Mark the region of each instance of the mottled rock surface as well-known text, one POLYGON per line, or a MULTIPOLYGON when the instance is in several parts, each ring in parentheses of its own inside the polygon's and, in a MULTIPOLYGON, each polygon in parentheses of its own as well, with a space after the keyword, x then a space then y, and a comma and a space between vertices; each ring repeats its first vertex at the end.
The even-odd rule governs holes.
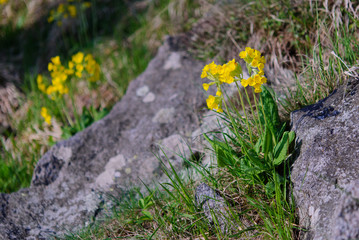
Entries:
POLYGON ((303 232, 302 239, 359 239, 359 197, 358 193, 359 167, 359 96, 358 87, 359 79, 352 79, 348 84, 343 85, 326 98, 313 105, 292 113, 291 119, 293 128, 297 134, 298 156, 294 163, 291 176, 293 182, 295 199, 298 207, 301 226, 308 228, 309 232, 303 232))
POLYGON ((219 228, 222 233, 226 233, 231 225, 230 222, 231 217, 225 200, 220 194, 206 184, 202 182, 196 189, 195 194, 195 198, 198 208, 203 209, 203 212, 211 224, 215 224, 217 228, 219 228))
POLYGON ((105 118, 95 123, 88 128, 69 139, 58 143, 39 160, 34 172, 31 187, 11 194, 0 194, 0 239, 48 239, 51 235, 64 233, 65 230, 72 230, 87 224, 101 212, 105 199, 105 193, 115 193, 134 185, 141 184, 141 180, 147 183, 162 176, 159 160, 155 157, 154 153, 165 159, 161 152, 161 148, 168 152, 167 156, 175 166, 182 167, 182 158, 170 151, 178 149, 188 158, 191 154, 186 145, 192 145, 192 135, 201 131, 200 125, 201 117, 205 111, 205 94, 200 86, 202 82, 200 77, 203 63, 192 59, 186 52, 181 50, 178 44, 179 38, 168 38, 165 44, 159 50, 157 55, 150 63, 146 71, 130 84, 126 94, 105 118))

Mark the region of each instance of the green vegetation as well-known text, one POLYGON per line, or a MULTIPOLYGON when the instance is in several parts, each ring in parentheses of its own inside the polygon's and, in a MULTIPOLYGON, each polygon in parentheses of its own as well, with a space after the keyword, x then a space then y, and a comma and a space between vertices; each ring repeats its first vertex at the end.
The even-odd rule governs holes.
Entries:
POLYGON ((123 96, 130 81, 143 72, 165 35, 186 31, 189 26, 186 22, 191 22, 198 14, 191 10, 196 4, 189 1, 182 1, 175 3, 167 0, 144 3, 142 6, 127 5, 125 1, 91 2, 80 1, 68 2, 62 7, 56 6, 47 6, 47 12, 41 12, 40 16, 34 16, 36 13, 21 1, 11 1, 0 5, 0 10, 4 15, 6 9, 13 11, 0 27, 0 50, 10 61, 12 52, 7 49, 20 49, 24 56, 21 63, 14 62, 23 67, 25 74, 20 88, 24 94, 22 98, 18 99, 21 108, 16 109, 15 117, 10 114, 6 115, 9 126, 8 130, 2 133, 0 147, 0 192, 10 192, 29 186, 36 161, 56 142, 69 137, 105 116, 116 102, 123 96), (53 84, 56 77, 51 74, 60 75, 54 71, 48 71, 48 64, 55 64, 50 60, 59 58, 63 72, 71 70, 68 64, 73 61, 73 56, 80 51, 85 55, 92 54, 95 60, 101 67, 101 72, 96 81, 89 80, 94 73, 86 73, 86 63, 83 59, 83 76, 78 76, 74 74, 66 74, 60 84, 53 84), (64 17, 67 10, 66 4, 77 7, 75 14, 64 17), (53 51, 54 55, 43 58, 44 50, 53 51), (51 93, 46 91, 50 85, 59 88, 51 93), (23 18, 25 22, 22 26, 15 24, 23 18), (38 74, 42 73, 42 81, 39 85, 38 74), (48 21, 55 13, 56 21, 48 21), (33 64, 37 62, 43 62, 44 67, 33 64), (44 122, 46 114, 51 124, 44 122), (87 8, 80 7, 87 2, 87 8), (70 26, 76 26, 75 32, 70 26), (43 107, 47 108, 45 115, 43 107), (27 27, 26 22, 32 23, 27 27), (157 21, 154 27, 153 21, 157 21))
MULTIPOLYGON (((135 237, 141 239, 213 239, 243 238, 268 239, 297 239, 300 231, 305 231, 298 226, 294 201, 290 193, 290 174, 291 154, 294 149, 294 134, 288 127, 288 114, 295 109, 311 104, 328 95, 340 84, 344 83, 349 77, 357 76, 356 70, 359 54, 359 21, 353 1, 346 4, 332 0, 322 3, 307 1, 252 1, 246 0, 221 5, 208 1, 177 1, 150 1, 140 8, 140 3, 127 6, 125 2, 109 1, 110 5, 91 0, 91 6, 76 10, 75 21, 80 30, 73 34, 70 29, 63 31, 62 41, 52 57, 59 56, 66 63, 73 61, 72 56, 79 52, 90 53, 101 67, 101 73, 97 81, 87 81, 91 74, 67 81, 68 92, 58 101, 40 87, 35 69, 48 76, 48 72, 33 64, 33 58, 38 52, 38 44, 24 43, 19 46, 26 55, 23 62, 25 75, 22 87, 24 95, 18 117, 9 116, 10 129, 2 133, 0 149, 0 192, 11 192, 29 185, 33 168, 40 156, 57 141, 71 136, 107 114, 109 110, 124 94, 130 80, 143 71, 165 34, 172 34, 192 29, 188 46, 193 55, 208 62, 213 61, 224 63, 236 56, 247 46, 257 49, 264 55, 268 69, 255 63, 247 50, 239 56, 245 60, 251 79, 243 79, 240 64, 206 65, 202 78, 207 77, 213 82, 203 84, 206 91, 212 84, 218 87, 217 95, 207 98, 208 108, 217 110, 219 119, 227 126, 229 132, 213 133, 208 133, 204 136, 210 143, 218 164, 214 166, 205 166, 184 158, 189 174, 182 176, 172 167, 162 167, 169 179, 167 183, 147 187, 147 193, 142 193, 133 189, 126 193, 110 212, 114 213, 102 222, 91 225, 78 232, 68 234, 64 239, 107 239, 135 237), (231 225, 226 233, 222 232, 217 219, 210 223, 195 202, 194 190, 198 183, 192 175, 200 175, 203 181, 220 192, 227 202, 231 225), (287 68, 294 73, 295 86, 282 85, 280 100, 271 89, 260 85, 266 82, 262 77, 270 68, 279 76, 287 68), (237 84, 239 97, 227 99, 221 87, 222 83, 237 84), (104 90, 110 97, 104 102, 96 98, 104 90), (99 13, 106 10, 111 12, 106 18, 99 13), (216 73, 222 71, 229 73, 224 78, 216 73), (208 16, 200 18, 202 12, 209 10, 208 16), (49 112, 41 111, 45 104, 49 112), (254 91, 247 89, 248 85, 254 87, 254 91), (244 89, 239 88, 239 80, 244 89)), ((25 27, 32 11, 21 4, 0 1, 0 12, 6 4, 14 4, 15 9, 22 8, 0 28, 0 44, 18 42, 21 31, 28 31, 29 41, 38 40, 41 36, 33 36, 25 27)), ((49 10, 40 19, 45 26, 44 35, 49 34, 51 27, 66 27, 66 22, 59 19, 63 15, 49 10), (48 16, 53 16, 57 23, 47 23, 48 16)))

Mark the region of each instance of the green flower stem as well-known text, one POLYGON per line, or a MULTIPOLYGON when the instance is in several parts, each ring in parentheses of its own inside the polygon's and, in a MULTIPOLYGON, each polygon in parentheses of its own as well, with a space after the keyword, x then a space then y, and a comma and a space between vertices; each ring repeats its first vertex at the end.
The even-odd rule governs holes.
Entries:
MULTIPOLYGON (((241 137, 236 127, 234 127, 235 132, 237 137, 240 142, 242 149, 243 147, 244 152, 247 152, 247 147, 245 143, 241 137)), ((230 112, 226 102, 223 96, 223 94, 221 97, 224 103, 224 104, 227 114, 228 115, 233 126, 235 126, 236 125, 234 120, 230 112)), ((222 93, 222 90, 219 85, 218 87, 222 93)))
POLYGON ((73 123, 73 122, 67 110, 67 108, 64 100, 62 96, 59 100, 61 101, 56 101, 55 99, 55 103, 59 112, 60 112, 60 114, 64 122, 66 122, 67 121, 72 127, 73 123), (59 105, 59 102, 61 102, 61 105, 59 105))
POLYGON ((239 87, 237 82, 234 83, 236 84, 240 99, 242 107, 245 117, 247 126, 249 131, 250 139, 250 140, 253 145, 253 140, 252 131, 251 127, 249 123, 247 114, 245 109, 245 105, 244 104, 242 95, 239 87))
MULTIPOLYGON (((258 108, 259 110, 258 106, 257 99, 254 91, 252 91, 255 104, 257 111, 257 118, 260 126, 261 134, 259 135, 263 135, 264 130, 261 122, 260 119, 258 112, 258 108)), ((263 108, 263 103, 262 105, 262 110, 263 108)), ((265 123, 266 125, 266 120, 265 123)))
MULTIPOLYGON (((260 121, 259 121, 257 122, 258 119, 257 119, 253 109, 253 107, 251 103, 250 99, 248 95, 248 93, 246 89, 247 88, 244 88, 247 100, 251 110, 251 113, 254 119, 256 126, 257 132, 258 130, 259 135, 262 135, 263 130, 261 125, 260 121), (259 126, 258 123, 259 122, 259 126)), ((258 117, 258 112, 257 115, 258 117)), ((255 99, 255 96, 254 97, 255 99)))
POLYGON ((76 123, 78 130, 79 131, 85 128, 83 125, 81 119, 80 121, 80 117, 77 111, 77 109, 75 105, 74 96, 72 89, 73 88, 70 88, 70 92, 69 93, 71 100, 71 102, 73 110, 74 117, 76 121, 76 123))

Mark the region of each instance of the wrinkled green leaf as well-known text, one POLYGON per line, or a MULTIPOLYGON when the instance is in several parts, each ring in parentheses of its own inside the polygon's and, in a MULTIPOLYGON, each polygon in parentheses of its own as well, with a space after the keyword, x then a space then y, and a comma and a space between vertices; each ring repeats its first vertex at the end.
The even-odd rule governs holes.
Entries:
POLYGON ((274 151, 274 165, 279 165, 287 158, 289 146, 292 141, 293 141, 295 137, 295 133, 293 131, 289 132, 285 131, 287 132, 284 132, 282 137, 279 143, 275 146, 274 151))
POLYGON ((274 133, 278 127, 278 126, 280 122, 277 105, 274 99, 273 100, 273 95, 267 87, 263 86, 261 94, 262 99, 263 103, 263 109, 260 103, 259 106, 259 115, 261 123, 267 127, 274 133))
POLYGON ((267 170, 267 165, 264 160, 265 159, 260 158, 256 152, 252 149, 249 149, 251 150, 245 152, 245 155, 249 160, 255 167, 261 170, 267 170))
POLYGON ((260 137, 257 141, 257 142, 254 147, 254 150, 257 152, 255 153, 260 153, 260 149, 262 145, 262 140, 260 137))
POLYGON ((138 204, 138 206, 142 209, 146 208, 145 207, 145 204, 144 199, 139 199, 138 204))
POLYGON ((272 135, 268 127, 265 127, 264 138, 263 138, 264 140, 262 146, 262 150, 265 155, 267 155, 271 150, 272 152, 273 146, 273 140, 272 135))
POLYGON ((142 210, 141 213, 145 216, 141 216, 140 219, 141 220, 152 220, 153 218, 152 214, 149 212, 145 210, 142 210))
POLYGON ((240 166, 241 172, 242 173, 244 178, 251 178, 251 176, 260 174, 261 173, 265 171, 253 166, 249 163, 248 159, 242 158, 240 162, 240 166))

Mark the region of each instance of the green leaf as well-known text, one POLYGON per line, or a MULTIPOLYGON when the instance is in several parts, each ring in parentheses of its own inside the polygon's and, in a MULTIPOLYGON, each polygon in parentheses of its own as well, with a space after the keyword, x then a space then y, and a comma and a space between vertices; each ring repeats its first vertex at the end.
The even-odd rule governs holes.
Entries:
POLYGON ((262 140, 263 139, 259 138, 256 143, 254 147, 254 150, 257 151, 255 152, 259 154, 260 152, 260 148, 262 145, 262 140))
POLYGON ((144 199, 140 199, 139 198, 138 205, 141 209, 145 209, 145 203, 144 199))
POLYGON ((267 126, 273 133, 277 131, 276 130, 280 122, 277 105, 273 97, 274 93, 271 93, 269 88, 263 86, 262 90, 261 95, 263 102, 263 109, 260 103, 259 106, 259 114, 260 120, 262 124, 267 126))
POLYGON ((283 134, 285 130, 286 126, 286 123, 284 123, 280 129, 280 130, 276 132, 276 138, 277 142, 278 142, 280 138, 283 134))
POLYGON ((256 152, 252 149, 249 149, 251 150, 245 152, 245 156, 249 159, 249 161, 255 165, 255 167, 263 171, 268 169, 267 166, 267 165, 264 160, 265 159, 260 158, 256 152))
POLYGON ((275 185, 274 181, 272 181, 268 182, 265 186, 265 189, 266 193, 269 198, 273 198, 275 191, 275 185))
POLYGON ((289 145, 295 138, 295 132, 293 131, 291 131, 288 133, 289 137, 288 135, 289 139, 289 145))
POLYGON ((262 150, 265 155, 267 155, 271 150, 272 152, 273 146, 273 140, 272 135, 270 130, 266 125, 264 135, 264 140, 262 146, 262 150))
POLYGON ((151 201, 148 202, 146 202, 144 210, 145 209, 147 209, 153 205, 155 204, 151 201))
POLYGON ((145 216, 141 216, 140 219, 143 220, 152 220, 153 218, 152 214, 149 212, 145 210, 142 210, 141 213, 145 216))
POLYGON ((245 179, 247 179, 245 178, 251 179, 253 175, 257 175, 263 172, 265 170, 258 169, 257 167, 253 167, 250 163, 248 159, 242 158, 240 162, 240 165, 241 173, 245 179))
POLYGON ((274 151, 274 165, 279 165, 286 159, 290 143, 294 140, 295 136, 295 134, 293 131, 289 132, 285 131, 287 132, 284 132, 282 137, 279 143, 275 146, 274 151))

